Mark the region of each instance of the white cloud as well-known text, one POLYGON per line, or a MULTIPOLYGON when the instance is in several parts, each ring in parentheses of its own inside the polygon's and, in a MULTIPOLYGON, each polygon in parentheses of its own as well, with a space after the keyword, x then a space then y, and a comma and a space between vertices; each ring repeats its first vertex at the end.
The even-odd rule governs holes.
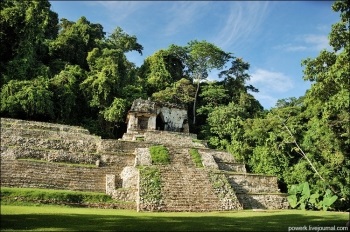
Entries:
POLYGON ((199 2, 195 1, 195 2, 186 1, 182 2, 181 1, 177 2, 174 2, 165 10, 164 15, 164 19, 167 19, 167 22, 162 22, 165 23, 164 28, 164 32, 166 36, 170 36, 178 33, 185 28, 189 28, 192 24, 196 22, 203 16, 207 9, 208 2, 199 2))
POLYGON ((309 35, 304 35, 304 39, 303 37, 305 43, 311 45, 312 48, 318 50, 326 49, 330 47, 328 43, 328 38, 326 35, 322 35, 308 34, 309 35))
POLYGON ((257 88, 258 88, 259 92, 251 94, 266 108, 274 107, 278 99, 285 95, 289 95, 290 91, 294 89, 294 84, 292 78, 280 72, 275 72, 257 68, 251 75, 251 79, 247 83, 250 84, 257 88))
POLYGON ((286 92, 293 88, 293 82, 291 78, 282 73, 278 72, 274 72, 262 69, 258 69, 253 73, 251 74, 251 78, 249 82, 247 83, 251 84, 259 89, 259 91, 264 92, 286 92))
POLYGON ((142 1, 92 1, 87 3, 94 5, 100 5, 105 8, 110 16, 114 16, 114 19, 121 21, 126 19, 136 12, 138 11, 142 11, 144 8, 149 6, 152 2, 142 1))
POLYGON ((203 18, 206 12, 212 8, 206 7, 211 2, 185 1, 138 1, 93 1, 88 4, 102 6, 106 11, 106 17, 108 17, 110 22, 116 25, 130 25, 129 30, 137 31, 147 29, 153 31, 148 33, 159 34, 169 37, 179 33, 183 33, 190 29, 196 23, 200 22, 202 16, 203 18))
POLYGON ((251 34, 257 30, 267 15, 269 2, 263 1, 259 1, 249 2, 249 4, 246 2, 230 2, 229 13, 226 20, 223 25, 219 25, 220 28, 223 28, 216 34, 215 44, 217 44, 224 49, 233 45, 237 45, 238 42, 243 41, 248 38, 251 34))
POLYGON ((304 51, 308 49, 308 47, 300 45, 295 45, 288 43, 290 44, 279 45, 275 46, 274 49, 286 51, 304 51))
POLYGON ((274 49, 288 51, 288 52, 303 51, 319 51, 325 49, 329 50, 331 48, 330 47, 328 43, 328 38, 326 35, 312 34, 305 34, 299 36, 295 39, 296 43, 291 43, 279 45, 275 46, 274 49))

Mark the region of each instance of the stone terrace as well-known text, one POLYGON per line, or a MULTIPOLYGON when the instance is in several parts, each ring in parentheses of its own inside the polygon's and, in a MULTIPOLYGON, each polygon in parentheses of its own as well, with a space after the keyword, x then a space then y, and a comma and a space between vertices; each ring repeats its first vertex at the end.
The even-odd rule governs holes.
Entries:
POLYGON ((105 192, 112 195, 117 200, 135 203, 134 210, 139 202, 140 196, 139 176, 138 165, 153 166, 149 156, 148 147, 157 144, 163 144, 169 149, 171 161, 169 165, 154 166, 159 169, 161 180, 161 211, 198 211, 233 210, 258 208, 263 209, 283 209, 288 207, 285 194, 280 193, 277 184, 277 178, 273 176, 251 174, 247 173, 244 165, 237 163, 229 153, 206 148, 204 144, 196 139, 197 135, 171 132, 149 131, 140 135, 142 141, 138 141, 134 136, 126 136, 124 140, 104 140, 97 136, 91 135, 85 128, 40 122, 1 118, 1 186, 64 189, 97 192, 105 192), (190 148, 197 148, 201 156, 204 168, 196 168, 189 154, 190 148))

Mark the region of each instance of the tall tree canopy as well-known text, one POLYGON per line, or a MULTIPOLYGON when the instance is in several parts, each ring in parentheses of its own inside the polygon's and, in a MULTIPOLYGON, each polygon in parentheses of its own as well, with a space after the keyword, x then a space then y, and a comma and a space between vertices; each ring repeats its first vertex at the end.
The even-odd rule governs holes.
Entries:
POLYGON ((192 79, 193 83, 197 85, 193 105, 193 124, 196 125, 196 108, 197 98, 199 91, 200 86, 200 82, 208 77, 209 72, 215 69, 221 69, 231 57, 231 55, 225 52, 213 44, 206 41, 199 41, 195 40, 189 42, 187 46, 184 48, 186 52, 184 63, 186 66, 186 70, 188 74, 192 79))
POLYGON ((31 1, 9 0, 3 0, 0 5, 0 54, 1 58, 0 65, 0 73, 1 77, 0 86, 11 80, 25 80, 42 76, 48 76, 49 70, 46 65, 47 51, 47 40, 55 38, 58 32, 57 21, 58 23, 58 15, 50 10, 50 3, 47 1, 31 1))
POLYGON ((61 65, 55 68, 61 69, 66 64, 78 65, 82 68, 86 70, 89 68, 86 59, 88 54, 93 48, 97 47, 99 42, 103 39, 105 34, 103 31, 103 27, 99 24, 94 24, 89 22, 85 17, 81 17, 77 22, 68 21, 67 19, 61 19, 61 23, 59 25, 60 30, 59 34, 55 40, 50 41, 49 46, 49 51, 52 58, 55 65, 61 65))

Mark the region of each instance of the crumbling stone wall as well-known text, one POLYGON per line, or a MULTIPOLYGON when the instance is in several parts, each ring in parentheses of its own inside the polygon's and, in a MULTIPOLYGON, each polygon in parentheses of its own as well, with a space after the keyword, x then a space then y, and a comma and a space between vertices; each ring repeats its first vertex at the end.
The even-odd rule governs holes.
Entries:
MULTIPOLYGON (((97 192, 105 192, 105 178, 106 174, 113 173, 117 170, 122 168, 110 167, 87 167, 71 166, 63 164, 51 163, 46 162, 46 163, 24 160, 1 160, 1 186, 13 187, 34 188, 62 189, 97 192)), ((121 180, 117 180, 116 184, 121 186, 121 180)))
POLYGON ((187 120, 187 110, 183 109, 173 108, 166 107, 162 107, 157 110, 157 115, 161 113, 163 116, 165 126, 164 130, 167 131, 177 131, 179 132, 184 130, 183 125, 184 125, 184 121, 187 120))
POLYGON ((157 117, 159 116, 162 122, 163 127, 161 130, 170 131, 184 132, 188 133, 187 110, 184 108, 174 104, 157 103, 149 100, 135 99, 128 113, 127 120, 128 123, 127 128, 127 133, 132 133, 136 131, 159 130, 161 129, 157 125, 157 117))
POLYGON ((277 177, 273 176, 264 175, 252 174, 244 173, 246 174, 230 173, 226 173, 226 176, 231 185, 234 187, 236 193, 278 193, 280 192, 278 188, 277 181, 277 177))
POLYGON ((148 166, 152 165, 152 161, 149 149, 147 148, 138 148, 136 149, 135 150, 135 161, 134 166, 148 166))
POLYGON ((148 144, 137 144, 133 142, 113 140, 103 140, 99 137, 88 134, 88 131, 79 127, 73 127, 56 124, 1 118, 1 186, 24 187, 30 187, 77 190, 105 192, 105 178, 106 174, 117 174, 116 183, 116 187, 122 187, 122 181, 119 174, 125 166, 134 166, 134 150, 136 147, 149 146, 148 144))
POLYGON ((244 209, 288 209, 289 205, 286 195, 287 194, 279 193, 272 194, 274 193, 266 194, 255 194, 250 193, 246 194, 236 194, 240 202, 243 206, 244 209))
POLYGON ((111 195, 113 199, 126 202, 136 202, 138 194, 138 170, 136 169, 132 170, 131 175, 130 174, 123 174, 123 172, 125 173, 125 169, 124 169, 121 174, 122 184, 123 188, 116 186, 117 179, 116 175, 112 174, 107 174, 106 177, 106 194, 111 195))
MULTIPOLYGON (((99 137, 91 135, 84 128, 66 126, 57 124, 43 123, 1 118, 1 186, 64 189, 98 192, 106 192, 121 201, 137 203, 138 210, 161 210, 166 209, 163 199, 162 183, 153 188, 154 181, 164 180, 164 175, 168 175, 169 170, 173 170, 173 174, 180 175, 179 180, 174 179, 171 188, 183 188, 185 182, 188 186, 196 186, 195 190, 204 188, 211 183, 214 190, 219 197, 219 202, 211 202, 207 199, 207 207, 194 205, 191 210, 213 209, 212 204, 218 204, 218 210, 232 210, 254 208, 282 209, 288 207, 286 195, 278 192, 277 178, 273 176, 247 174, 243 164, 238 164, 229 153, 206 148, 205 144, 198 142, 196 135, 176 132, 151 131, 138 135, 143 141, 103 140, 99 137), (161 144, 170 147, 172 162, 176 163, 177 170, 163 167, 161 172, 152 164, 148 148, 155 144, 161 144), (210 171, 210 175, 205 177, 189 162, 190 158, 187 151, 194 147, 198 148, 204 166, 203 173, 210 171), (186 171, 179 172, 183 167, 187 167, 186 171), (188 173, 197 173, 196 178, 188 173), (144 166, 139 171, 138 166, 144 166)), ((183 205, 179 208, 185 209, 187 205, 183 205)))

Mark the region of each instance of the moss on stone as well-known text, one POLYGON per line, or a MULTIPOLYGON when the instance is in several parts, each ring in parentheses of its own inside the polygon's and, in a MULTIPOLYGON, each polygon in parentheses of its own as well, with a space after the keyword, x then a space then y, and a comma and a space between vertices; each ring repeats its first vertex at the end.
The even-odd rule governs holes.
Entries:
POLYGON ((191 148, 189 152, 190 156, 191 154, 192 159, 196 166, 196 167, 200 168, 204 167, 202 161, 201 156, 198 151, 198 149, 192 148, 191 148))
POLYGON ((149 148, 152 161, 152 164, 169 164, 170 162, 169 153, 168 149, 164 146, 163 145, 159 145, 157 146, 152 146, 149 148))

